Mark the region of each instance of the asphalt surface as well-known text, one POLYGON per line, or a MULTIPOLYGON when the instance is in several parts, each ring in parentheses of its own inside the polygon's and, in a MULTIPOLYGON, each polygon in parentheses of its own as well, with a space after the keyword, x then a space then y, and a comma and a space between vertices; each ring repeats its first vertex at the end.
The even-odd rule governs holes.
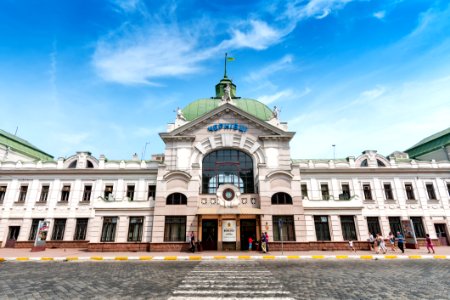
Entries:
POLYGON ((173 299, 363 299, 450 299, 450 260, 390 260, 359 261, 349 260, 291 261, 230 261, 172 261, 80 262, 0 262, 0 299, 173 299))

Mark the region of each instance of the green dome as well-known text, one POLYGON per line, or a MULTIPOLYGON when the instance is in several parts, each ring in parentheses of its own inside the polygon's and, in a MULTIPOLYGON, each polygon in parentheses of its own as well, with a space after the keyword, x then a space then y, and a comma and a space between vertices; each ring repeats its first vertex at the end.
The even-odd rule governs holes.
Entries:
MULTIPOLYGON (((216 108, 220 105, 221 99, 213 98, 208 98, 206 99, 199 99, 193 102, 188 105, 182 110, 183 114, 187 121, 192 121, 203 115, 216 108)), ((264 104, 258 101, 253 99, 243 98, 234 98, 233 101, 236 105, 238 107, 248 113, 260 119, 260 120, 267 121, 273 118, 272 111, 264 104)))

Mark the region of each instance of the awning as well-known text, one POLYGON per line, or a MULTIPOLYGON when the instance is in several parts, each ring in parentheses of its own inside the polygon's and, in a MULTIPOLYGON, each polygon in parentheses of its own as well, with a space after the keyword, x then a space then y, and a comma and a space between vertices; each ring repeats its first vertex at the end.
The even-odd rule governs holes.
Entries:
POLYGON ((231 208, 219 206, 217 207, 209 207, 199 208, 197 212, 197 215, 226 215, 230 214, 243 215, 259 215, 263 214, 261 209, 257 208, 247 207, 233 207, 231 208))

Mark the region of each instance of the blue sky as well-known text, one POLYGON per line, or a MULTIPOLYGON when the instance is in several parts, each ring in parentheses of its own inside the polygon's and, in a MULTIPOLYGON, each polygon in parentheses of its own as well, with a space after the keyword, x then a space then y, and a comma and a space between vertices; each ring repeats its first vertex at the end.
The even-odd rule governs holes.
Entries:
POLYGON ((408 148, 423 138, 450 126, 450 5, 449 1, 415 0, 372 1, 368 0, 252 1, 233 0, 225 1, 147 1, 139 0, 19 1, 7 0, 0 3, 0 128, 13 134, 18 126, 18 135, 56 157, 66 157, 84 149, 96 155, 104 154, 110 159, 130 159, 133 153, 141 155, 147 142, 146 156, 163 152, 164 146, 158 135, 175 119, 175 109, 186 105, 195 99, 213 96, 215 84, 223 77, 223 56, 225 52, 237 59, 229 64, 228 74, 236 85, 238 96, 257 99, 272 107, 276 105, 281 108, 280 119, 289 123, 289 129, 297 132, 290 146, 293 158, 333 158, 332 144, 336 144, 336 157, 357 156, 365 149, 373 149, 384 155, 408 148))

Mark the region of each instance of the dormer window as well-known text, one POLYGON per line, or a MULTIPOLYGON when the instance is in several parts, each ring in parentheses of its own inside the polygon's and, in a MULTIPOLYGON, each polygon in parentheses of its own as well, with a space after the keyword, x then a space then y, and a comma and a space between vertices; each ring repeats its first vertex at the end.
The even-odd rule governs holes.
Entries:
POLYGON ((368 160, 366 159, 362 161, 360 165, 360 167, 368 167, 368 160))
POLYGON ((88 160, 87 159, 86 168, 94 168, 94 166, 92 162, 88 160))
POLYGON ((76 160, 72 162, 71 162, 68 167, 69 168, 76 168, 77 164, 77 160, 76 160))

